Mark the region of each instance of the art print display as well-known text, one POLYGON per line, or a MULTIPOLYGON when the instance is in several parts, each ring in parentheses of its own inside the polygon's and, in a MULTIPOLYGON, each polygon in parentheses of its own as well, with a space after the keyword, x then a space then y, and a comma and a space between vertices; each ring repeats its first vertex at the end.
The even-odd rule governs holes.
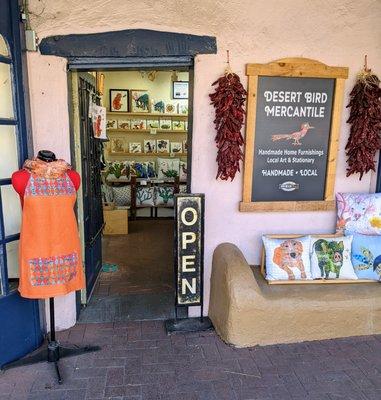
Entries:
POLYGON ((170 114, 176 114, 177 112, 177 104, 173 103, 166 103, 165 108, 165 113, 170 114))
POLYGON ((156 152, 156 140, 144 140, 144 153, 151 154, 156 152))
POLYGON ((179 111, 179 114, 187 115, 188 113, 188 104, 179 104, 178 109, 179 107, 178 113, 179 111))
POLYGON ((141 153, 142 151, 142 146, 140 142, 130 142, 129 145, 129 153, 141 153))
POLYGON ((156 148, 158 153, 169 153, 170 146, 169 143, 170 143, 169 140, 163 139, 158 139, 156 143, 157 143, 156 148))
POLYGON ((131 90, 131 112, 136 113, 147 113, 150 111, 149 94, 147 90, 137 90, 133 89, 135 90, 131 90))
POLYGON ((123 120, 118 120, 118 129, 123 130, 130 130, 131 128, 131 120, 127 119, 128 120, 121 119, 123 120))
POLYGON ((148 119, 147 122, 147 129, 159 129, 160 126, 159 121, 158 119, 148 119))
POLYGON ((170 153, 176 154, 177 153, 182 153, 182 142, 170 142, 170 153))
POLYGON ((118 121, 115 119, 107 119, 106 124, 106 129, 117 129, 118 127, 118 121))
POLYGON ((151 112, 153 113, 164 114, 165 112, 165 102, 162 100, 153 100, 152 103, 152 108, 151 112))
POLYGON ((173 98, 176 99, 188 99, 189 95, 189 82, 187 81, 174 81, 173 84, 173 98))
POLYGON ((243 200, 240 205, 240 211, 307 210, 323 210, 334 209, 334 185, 335 179, 337 143, 339 132, 340 114, 337 109, 341 107, 345 79, 348 75, 348 69, 344 67, 330 67, 316 61, 299 59, 295 60, 287 59, 266 64, 247 64, 248 85, 244 181, 243 200))
POLYGON ((110 89, 110 111, 113 112, 128 112, 129 102, 129 91, 126 89, 110 89))
POLYGON ((122 153, 126 151, 126 143, 124 138, 116 137, 112 137, 110 141, 111 153, 122 153))
POLYGON ((106 108, 101 106, 96 105, 92 105, 92 117, 93 133, 95 138, 100 139, 107 139, 106 130, 106 108))
POLYGON ((160 122, 160 129, 163 130, 172 130, 172 120, 168 119, 161 119, 160 122))
POLYGON ((184 141, 183 139, 183 151, 185 154, 188 150, 188 142, 186 138, 184 141))
POLYGON ((131 129, 134 130, 143 130, 147 129, 147 125, 146 120, 141 119, 137 119, 135 120, 131 120, 131 129))
POLYGON ((172 130, 186 131, 185 130, 185 121, 177 120, 173 120, 172 123, 172 130))

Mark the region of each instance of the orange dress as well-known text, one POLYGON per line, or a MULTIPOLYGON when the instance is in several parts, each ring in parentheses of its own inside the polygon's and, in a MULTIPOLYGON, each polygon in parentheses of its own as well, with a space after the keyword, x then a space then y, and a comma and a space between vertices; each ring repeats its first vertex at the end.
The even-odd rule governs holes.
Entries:
POLYGON ((81 249, 76 218, 73 208, 76 200, 76 190, 66 171, 61 171, 60 175, 53 178, 35 174, 32 170, 26 187, 23 202, 23 209, 19 251, 20 261, 20 278, 19 291, 22 297, 37 299, 53 297, 66 294, 70 292, 84 288, 84 278, 81 255, 81 249))

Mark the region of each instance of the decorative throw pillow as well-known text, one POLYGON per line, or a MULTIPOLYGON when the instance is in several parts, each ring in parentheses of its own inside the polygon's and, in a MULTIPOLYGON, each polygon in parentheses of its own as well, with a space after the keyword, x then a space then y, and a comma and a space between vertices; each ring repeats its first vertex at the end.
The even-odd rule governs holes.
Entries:
POLYGON ((350 234, 357 233, 368 235, 381 235, 381 193, 372 194, 362 193, 336 193, 337 209, 337 230, 350 234))
POLYGON ((158 206, 173 207, 174 205, 174 187, 168 186, 157 186, 156 188, 155 205, 158 206))
POLYGON ((150 207, 154 206, 154 187, 146 187, 138 186, 136 192, 136 206, 139 207, 150 207))
POLYGON ((112 190, 115 203, 116 206, 130 206, 131 204, 131 186, 129 185, 125 185, 127 186, 112 187, 112 190))
POLYGON ((181 161, 180 159, 180 165, 179 178, 180 182, 186 182, 187 180, 187 162, 185 161, 181 161))
POLYGON ((156 177, 156 174, 155 161, 148 161, 144 163, 146 170, 146 177, 148 178, 152 178, 156 177))
POLYGON ((104 184, 101 185, 102 199, 104 203, 110 203, 114 201, 114 198, 113 189, 111 186, 104 184))
POLYGON ((352 236, 328 237, 315 237, 311 236, 311 269, 313 279, 357 279, 351 260, 351 254, 352 236))
POLYGON ((352 244, 352 263, 356 274, 359 279, 381 280, 381 236, 375 236, 358 234, 354 234, 352 244))
POLYGON ((265 236, 262 237, 265 249, 266 259, 266 280, 290 280, 311 279, 310 259, 309 255, 310 241, 310 237, 308 236, 293 238, 288 238, 278 239, 265 236))
POLYGON ((157 159, 158 169, 158 174, 157 174, 159 179, 173 178, 179 176, 180 159, 172 158, 174 159, 167 159, 159 158, 157 159))

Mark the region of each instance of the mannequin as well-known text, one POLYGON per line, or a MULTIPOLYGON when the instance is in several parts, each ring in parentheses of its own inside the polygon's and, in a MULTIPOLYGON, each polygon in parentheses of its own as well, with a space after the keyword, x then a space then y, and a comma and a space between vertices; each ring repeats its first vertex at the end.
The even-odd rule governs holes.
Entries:
POLYGON ((47 348, 40 351, 36 354, 14 362, 4 368, 9 368, 21 365, 33 364, 42 361, 54 362, 59 384, 62 380, 58 366, 58 360, 63 357, 71 356, 99 350, 99 346, 89 346, 81 348, 62 347, 56 339, 55 334, 54 297, 85 288, 85 283, 81 255, 81 247, 79 239, 77 222, 73 208, 76 200, 76 192, 80 185, 80 176, 63 160, 57 160, 53 152, 46 150, 41 150, 35 159, 25 161, 23 168, 12 175, 12 185, 19 195, 23 210, 19 252, 20 278, 19 291, 22 297, 34 299, 49 299, 50 311, 50 337, 47 348))
MULTIPOLYGON (((24 196, 26 187, 30 177, 30 172, 24 169, 14 172, 12 176, 12 184, 15 190, 20 196, 21 205, 23 206, 24 196)), ((48 150, 42 150, 38 152, 37 158, 43 161, 48 162, 56 161, 56 157, 54 153, 48 150)), ((73 170, 69 170, 67 173, 73 183, 74 186, 77 192, 80 185, 80 176, 77 172, 73 170)))

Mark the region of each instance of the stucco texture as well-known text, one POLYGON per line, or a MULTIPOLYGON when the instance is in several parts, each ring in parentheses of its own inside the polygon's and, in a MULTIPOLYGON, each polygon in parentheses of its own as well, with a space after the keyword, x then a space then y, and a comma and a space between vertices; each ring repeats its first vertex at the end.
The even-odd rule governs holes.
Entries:
MULTIPOLYGON (((270 0, 244 0, 218 1, 214 0, 180 1, 165 0, 157 1, 57 0, 30 0, 32 26, 40 38, 57 34, 87 33, 137 28, 216 36, 218 51, 217 55, 201 55, 196 58, 195 69, 192 191, 206 194, 205 269, 206 311, 208 303, 212 253, 219 243, 228 241, 237 244, 250 263, 259 263, 261 234, 291 232, 299 233, 312 232, 333 232, 335 217, 333 212, 255 213, 239 213, 238 208, 242 190, 242 175, 238 175, 233 183, 214 180, 216 173, 213 114, 208 95, 211 91, 211 83, 225 70, 226 50, 230 50, 232 68, 239 74, 246 86, 245 64, 250 62, 265 63, 284 57, 303 57, 315 59, 332 66, 348 66, 350 74, 345 87, 345 104, 358 71, 362 67, 364 54, 368 55, 369 64, 380 76, 381 54, 381 2, 368 0, 292 0, 288 1, 270 0)), ((69 123, 67 107, 67 76, 64 59, 42 56, 37 53, 28 53, 35 151, 47 146, 63 157, 69 158, 69 123)), ((349 110, 343 109, 336 183, 336 191, 369 192, 375 179, 369 174, 359 181, 357 176, 345 178, 345 145, 350 127, 345 123, 349 110)))

